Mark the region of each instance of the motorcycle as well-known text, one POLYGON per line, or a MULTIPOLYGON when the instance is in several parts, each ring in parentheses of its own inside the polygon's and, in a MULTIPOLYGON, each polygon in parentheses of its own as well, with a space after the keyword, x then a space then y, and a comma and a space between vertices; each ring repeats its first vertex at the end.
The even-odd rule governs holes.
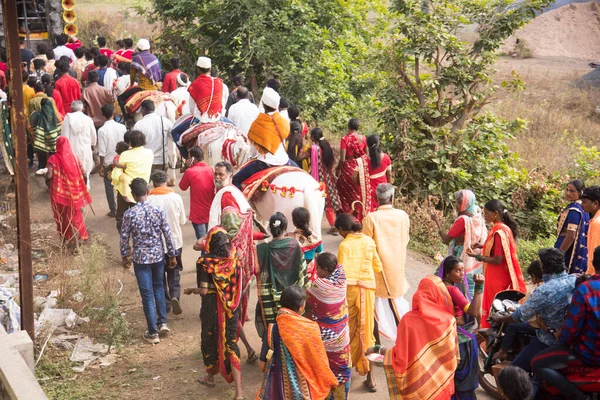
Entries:
MULTIPOLYGON (((529 334, 519 334, 508 353, 506 360, 502 361, 494 359, 494 355, 499 350, 509 323, 497 324, 491 321, 491 328, 479 330, 477 334, 477 340, 479 348, 479 382, 482 388, 491 396, 496 399, 504 399, 497 384, 497 378, 500 371, 509 364, 529 342, 533 335, 529 334)), ((576 384, 581 391, 587 394, 594 400, 600 400, 600 368, 587 366, 572 366, 561 371, 570 381, 576 384)), ((497 293, 491 307, 490 314, 510 315, 519 307, 519 301, 526 296, 517 290, 508 290, 497 293)), ((544 383, 536 396, 536 400, 557 400, 565 398, 553 387, 544 383)))
MULTIPOLYGON (((529 342, 532 336, 530 335, 518 335, 512 347, 507 353, 507 358, 504 362, 494 359, 494 355, 499 351, 509 323, 497 324, 491 321, 491 328, 479 330, 476 335, 479 349, 478 365, 479 369, 479 384, 489 395, 496 399, 503 399, 499 388, 496 379, 502 368, 506 367, 529 342)), ((522 292, 515 290, 507 290, 498 293, 495 297, 490 310, 490 316, 495 314, 508 315, 512 314, 518 307, 520 302, 525 296, 522 292)))

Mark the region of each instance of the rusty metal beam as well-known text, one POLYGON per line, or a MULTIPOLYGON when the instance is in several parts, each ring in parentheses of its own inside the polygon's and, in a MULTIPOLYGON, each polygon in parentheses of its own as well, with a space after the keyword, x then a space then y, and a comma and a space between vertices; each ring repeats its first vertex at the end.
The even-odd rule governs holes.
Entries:
POLYGON ((32 340, 34 340, 33 280, 31 249, 30 213, 26 126, 27 116, 24 107, 23 95, 17 8, 16 0, 2 0, 6 44, 8 60, 9 78, 10 119, 15 155, 15 175, 17 218, 18 252, 19 258, 20 303, 21 309, 21 328, 27 331, 32 340))

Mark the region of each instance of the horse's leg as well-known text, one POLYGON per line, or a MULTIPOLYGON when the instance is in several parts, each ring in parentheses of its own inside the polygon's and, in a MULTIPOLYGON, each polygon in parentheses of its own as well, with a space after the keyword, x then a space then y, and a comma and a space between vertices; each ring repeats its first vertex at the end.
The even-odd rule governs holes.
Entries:
POLYGON ((167 169, 168 181, 167 183, 169 187, 175 186, 176 180, 176 173, 178 150, 173 140, 171 135, 169 133, 168 138, 168 160, 167 169))

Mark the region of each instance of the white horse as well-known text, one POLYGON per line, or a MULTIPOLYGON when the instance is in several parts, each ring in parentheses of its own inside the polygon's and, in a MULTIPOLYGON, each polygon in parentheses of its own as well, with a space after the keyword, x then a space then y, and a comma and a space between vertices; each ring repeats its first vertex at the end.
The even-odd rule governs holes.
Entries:
MULTIPOLYGON (((247 137, 233 125, 226 123, 221 123, 218 127, 204 131, 196 139, 195 145, 202 148, 205 158, 205 162, 209 165, 213 167, 220 161, 228 161, 237 169, 249 160, 250 147, 247 141, 247 137), (226 141, 228 141, 228 146, 224 148, 226 141), (210 136, 209 140, 205 139, 210 136)), ((174 124, 173 133, 175 135, 179 145, 185 142, 185 136, 191 134, 193 128, 189 128, 192 117, 190 114, 179 118, 174 124)))
POLYGON ((288 221, 288 231, 292 233, 295 229, 292 222, 292 211, 298 207, 305 207, 311 214, 310 229, 317 235, 321 236, 321 224, 323 216, 325 203, 325 199, 321 184, 314 179, 311 175, 303 171, 292 171, 281 174, 270 183, 277 189, 274 194, 270 187, 256 202, 250 202, 257 214, 257 219, 262 222, 264 226, 268 226, 268 219, 276 212, 280 212, 284 214, 288 221), (289 196, 291 187, 295 189, 293 196, 289 196), (286 188, 286 194, 284 197, 281 188, 286 188))

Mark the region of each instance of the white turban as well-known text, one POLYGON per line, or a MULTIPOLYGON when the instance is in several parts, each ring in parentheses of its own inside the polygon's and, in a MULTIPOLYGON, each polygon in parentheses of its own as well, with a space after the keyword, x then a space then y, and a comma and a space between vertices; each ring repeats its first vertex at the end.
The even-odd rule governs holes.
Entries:
POLYGON ((280 100, 280 95, 273 89, 269 87, 266 87, 263 92, 262 96, 261 101, 264 105, 272 108, 276 110, 279 108, 280 100))
POLYGON ((197 67, 205 69, 210 69, 211 67, 211 59, 207 57, 202 56, 198 58, 197 63, 197 67))
POLYGON ((136 45, 136 48, 140 50, 141 51, 145 51, 150 49, 150 44, 148 40, 146 39, 139 39, 139 40, 136 45))

